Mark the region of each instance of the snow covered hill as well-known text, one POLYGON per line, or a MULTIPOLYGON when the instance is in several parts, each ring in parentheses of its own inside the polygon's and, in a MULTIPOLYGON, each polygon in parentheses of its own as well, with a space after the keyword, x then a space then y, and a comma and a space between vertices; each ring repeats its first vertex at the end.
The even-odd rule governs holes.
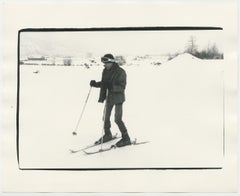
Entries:
MULTIPOLYGON (((126 101, 124 105, 123 119, 128 129, 132 139, 137 138, 138 141, 151 141, 148 144, 126 147, 101 154, 87 156, 82 153, 70 154, 68 149, 79 149, 92 143, 100 137, 102 132, 102 116, 104 104, 97 103, 99 93, 99 89, 92 89, 83 118, 79 126, 77 136, 72 135, 90 87, 88 82, 92 79, 100 80, 103 66, 92 66, 90 70, 80 66, 21 66, 20 95, 20 126, 19 130, 20 138, 20 167, 57 168, 97 168, 106 167, 110 168, 149 167, 216 167, 222 165, 223 143, 223 65, 221 60, 201 60, 188 54, 182 54, 167 62, 165 61, 159 66, 151 66, 152 59, 146 59, 138 61, 141 66, 123 66, 127 73, 126 101), (39 74, 34 74, 37 68, 39 74)), ((112 116, 112 132, 120 134, 112 116)), ((128 62, 134 64, 136 60, 129 58, 128 62)))

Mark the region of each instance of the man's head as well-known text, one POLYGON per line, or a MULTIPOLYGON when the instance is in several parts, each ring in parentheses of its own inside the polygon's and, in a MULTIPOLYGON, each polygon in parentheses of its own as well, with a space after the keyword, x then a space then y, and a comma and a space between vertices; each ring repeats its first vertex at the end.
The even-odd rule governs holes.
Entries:
POLYGON ((105 63, 104 64, 104 66, 106 69, 110 69, 114 63, 115 61, 114 56, 111 54, 106 54, 102 57, 101 58, 101 62, 105 63))

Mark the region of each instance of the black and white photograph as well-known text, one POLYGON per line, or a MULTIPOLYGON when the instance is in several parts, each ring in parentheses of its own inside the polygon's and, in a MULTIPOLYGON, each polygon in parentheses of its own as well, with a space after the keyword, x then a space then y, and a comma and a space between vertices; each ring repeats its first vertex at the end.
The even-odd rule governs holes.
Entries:
POLYGON ((141 194, 150 193, 154 194, 197 193, 234 193, 238 191, 238 85, 238 55, 238 0, 207 1, 189 0, 124 1, 114 0, 89 1, 41 0, 37 2, 23 1, 4 1, 3 6, 3 55, 1 80, 2 126, 3 192, 11 193, 102 194, 141 194))
POLYGON ((120 28, 116 30, 108 29, 64 31, 20 31, 20 54, 19 123, 19 159, 21 168, 77 168, 81 169, 142 168, 221 168, 224 154, 224 82, 223 77, 224 71, 222 62, 224 57, 222 38, 223 30, 219 28, 196 30, 170 28, 166 29, 160 27, 155 29, 141 28, 133 30, 120 28))

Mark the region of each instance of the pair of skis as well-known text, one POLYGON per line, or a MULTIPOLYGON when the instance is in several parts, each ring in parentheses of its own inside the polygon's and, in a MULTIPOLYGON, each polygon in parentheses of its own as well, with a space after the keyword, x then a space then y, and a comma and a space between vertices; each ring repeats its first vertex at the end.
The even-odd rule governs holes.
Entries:
MULTIPOLYGON (((76 150, 71 150, 70 148, 70 153, 76 153, 87 150, 87 149, 92 148, 96 146, 97 146, 101 145, 101 142, 97 143, 94 144, 90 145, 89 145, 83 148, 76 150)), ((121 137, 116 135, 118 134, 115 134, 110 141, 107 142, 109 142, 117 139, 121 137)))
MULTIPOLYGON (((70 148, 70 153, 77 153, 82 151, 83 152, 87 155, 90 155, 104 152, 112 150, 117 148, 117 146, 116 145, 112 145, 106 148, 102 148, 96 151, 93 151, 89 152, 85 150, 95 147, 96 146, 98 146, 102 144, 100 143, 96 143, 98 144, 93 144, 81 149, 77 150, 71 150, 70 148)), ((131 145, 137 145, 144 144, 148 143, 148 141, 142 142, 137 142, 136 138, 135 140, 131 142, 131 145)), ((121 137, 117 136, 117 134, 115 134, 110 141, 107 142, 109 142, 117 139, 121 137)), ((104 144, 107 143, 106 141, 104 144)), ((128 146, 130 146, 129 144, 128 146)))
MULTIPOLYGON (((86 155, 90 155, 104 152, 112 150, 118 148, 116 145, 112 145, 106 148, 102 148, 96 151, 88 152, 84 150, 83 151, 86 155)), ((149 142, 147 141, 141 142, 137 142, 136 138, 134 141, 132 141, 130 145, 124 146, 125 147, 132 145, 136 145, 145 144, 149 142)))

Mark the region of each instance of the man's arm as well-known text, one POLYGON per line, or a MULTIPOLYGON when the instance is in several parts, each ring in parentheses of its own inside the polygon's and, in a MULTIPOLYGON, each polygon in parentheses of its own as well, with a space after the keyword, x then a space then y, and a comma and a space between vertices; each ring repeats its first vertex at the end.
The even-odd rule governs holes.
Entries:
POLYGON ((101 87, 101 81, 99 82, 94 81, 96 80, 91 80, 90 83, 91 88, 92 87, 96 87, 97 88, 101 87))
POLYGON ((98 83, 97 81, 95 87, 100 88, 101 87, 101 83, 102 83, 100 80, 98 83))

